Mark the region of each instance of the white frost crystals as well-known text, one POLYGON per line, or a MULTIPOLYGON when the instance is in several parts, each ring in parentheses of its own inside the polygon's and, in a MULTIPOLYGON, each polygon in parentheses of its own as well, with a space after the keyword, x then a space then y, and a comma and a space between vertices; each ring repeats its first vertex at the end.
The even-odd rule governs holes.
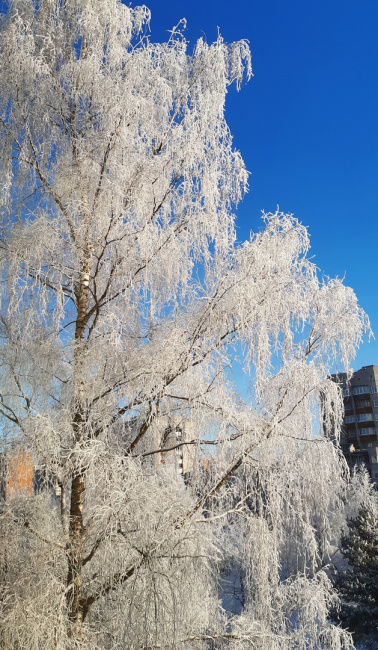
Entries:
POLYGON ((132 9, 115 0, 14 0, 1 21, 0 65, 2 94, 0 100, 1 174, 0 401, 3 484, 7 487, 9 459, 30 452, 46 480, 33 495, 21 488, 18 497, 1 499, 0 583, 1 647, 33 650, 177 648, 350 649, 350 636, 327 621, 333 592, 323 570, 331 545, 342 529, 346 473, 336 446, 325 436, 312 433, 317 409, 336 437, 341 421, 341 398, 328 376, 335 362, 347 368, 368 324, 353 292, 337 280, 319 282, 316 266, 308 259, 308 231, 289 214, 265 214, 263 229, 241 246, 235 244, 234 210, 246 190, 247 174, 240 153, 234 150, 223 110, 227 86, 251 75, 249 50, 245 41, 227 46, 220 37, 212 46, 200 40, 190 55, 184 36, 174 29, 167 43, 155 44, 146 35, 150 14, 146 7, 132 9), (222 608, 222 585, 230 566, 243 590, 241 612, 233 615, 222 608), (236 358, 252 385, 249 399, 240 395, 229 374, 236 358), (172 469, 177 448, 184 476, 172 469))

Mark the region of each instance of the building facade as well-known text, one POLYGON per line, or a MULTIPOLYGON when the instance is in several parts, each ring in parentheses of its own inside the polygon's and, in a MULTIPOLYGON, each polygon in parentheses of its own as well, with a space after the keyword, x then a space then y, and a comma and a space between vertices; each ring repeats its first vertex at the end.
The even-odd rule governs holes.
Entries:
POLYGON ((33 455, 31 452, 17 451, 10 451, 5 455, 1 453, 0 460, 0 500, 12 500, 20 496, 32 496, 34 484, 33 455))
POLYGON ((378 366, 372 365, 363 367, 354 373, 349 381, 344 373, 332 375, 333 380, 340 384, 343 392, 344 410, 344 418, 340 441, 341 447, 350 467, 364 462, 373 481, 378 482, 378 366))

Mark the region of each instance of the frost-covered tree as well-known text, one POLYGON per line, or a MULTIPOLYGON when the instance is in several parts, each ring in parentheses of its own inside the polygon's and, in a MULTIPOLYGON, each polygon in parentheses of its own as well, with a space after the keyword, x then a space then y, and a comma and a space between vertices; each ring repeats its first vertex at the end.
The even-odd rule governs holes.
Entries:
POLYGON ((337 386, 327 378, 335 362, 346 369, 367 324, 353 292, 338 280, 319 280, 315 265, 308 259, 309 241, 306 229, 289 214, 265 214, 263 229, 239 246, 235 241, 234 210, 246 190, 247 173, 224 118, 224 103, 228 86, 251 76, 249 48, 244 41, 227 46, 220 37, 211 46, 200 39, 190 53, 179 24, 166 43, 153 44, 148 35, 149 11, 145 6, 133 9, 115 0, 13 0, 1 20, 0 70, 1 209, 1 375, 0 406, 4 458, 30 451, 46 485, 36 494, 4 499, 1 508, 1 647, 5 649, 208 648, 350 648, 350 636, 327 622, 327 613, 335 595, 321 567, 341 516, 345 470, 336 447, 326 436, 313 436, 318 412, 337 435, 343 411, 337 386), (233 616, 222 607, 222 579, 228 571, 243 577, 244 593, 241 610, 233 616), (231 375, 237 359, 250 381, 249 399, 239 394, 231 375))

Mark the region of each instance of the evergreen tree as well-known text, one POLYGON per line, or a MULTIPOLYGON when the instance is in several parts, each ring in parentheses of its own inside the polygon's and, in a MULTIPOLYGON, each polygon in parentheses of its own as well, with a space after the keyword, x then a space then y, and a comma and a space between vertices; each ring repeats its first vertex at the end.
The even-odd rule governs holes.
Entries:
POLYGON ((357 516, 348 521, 349 533, 342 539, 341 550, 349 565, 346 571, 337 573, 337 584, 342 600, 342 605, 340 616, 342 622, 355 632, 356 638, 378 631, 377 619, 378 611, 378 505, 376 497, 372 495, 371 499, 362 505, 357 516))

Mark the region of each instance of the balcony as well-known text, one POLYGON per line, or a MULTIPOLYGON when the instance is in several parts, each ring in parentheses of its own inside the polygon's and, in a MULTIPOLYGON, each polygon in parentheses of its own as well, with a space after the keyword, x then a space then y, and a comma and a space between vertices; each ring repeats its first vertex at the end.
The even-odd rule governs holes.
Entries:
POLYGON ((370 393, 370 388, 367 386, 356 386, 352 388, 352 393, 354 396, 359 395, 369 395, 370 393))
MULTIPOLYGON (((358 429, 359 436, 364 438, 365 441, 367 437, 368 437, 375 440, 378 436, 378 428, 377 430, 374 426, 368 427, 365 426, 358 429)), ((368 423, 363 423, 366 424, 368 423)))
POLYGON ((357 416, 357 422, 359 427, 373 427, 375 426, 373 414, 371 413, 366 413, 358 415, 357 416))
POLYGON ((369 457, 368 452, 364 450, 357 449, 351 453, 350 451, 344 452, 345 457, 347 462, 350 467, 362 464, 363 463, 367 465, 369 464, 369 457))

